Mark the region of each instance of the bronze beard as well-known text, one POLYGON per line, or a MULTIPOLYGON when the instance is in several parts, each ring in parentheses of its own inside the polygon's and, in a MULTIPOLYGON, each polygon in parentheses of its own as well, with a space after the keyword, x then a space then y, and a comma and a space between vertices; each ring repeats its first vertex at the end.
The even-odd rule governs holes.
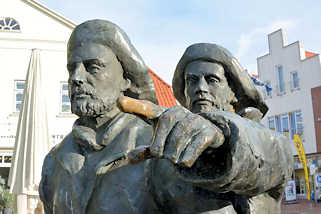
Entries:
POLYGON ((72 86, 71 89, 71 110, 72 112, 80 117, 96 117, 105 113, 111 111, 116 104, 116 100, 114 99, 105 99, 101 98, 96 95, 96 90, 92 87, 90 85, 84 84, 81 86, 72 86), (85 96, 83 97, 78 97, 80 96, 85 96))

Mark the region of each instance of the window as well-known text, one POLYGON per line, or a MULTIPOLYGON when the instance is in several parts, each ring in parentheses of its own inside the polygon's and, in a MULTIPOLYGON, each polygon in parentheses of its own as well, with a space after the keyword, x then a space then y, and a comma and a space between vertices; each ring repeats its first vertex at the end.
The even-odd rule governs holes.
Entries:
POLYGON ((15 80, 14 85, 15 83, 14 89, 15 87, 15 91, 14 93, 15 99, 14 112, 20 112, 22 104, 23 97, 23 93, 25 84, 25 81, 21 80, 15 80))
MULTIPOLYGON (((285 135, 289 135, 289 115, 287 114, 283 114, 281 115, 275 116, 276 126, 276 130, 277 132, 285 134, 285 135)), ((269 125, 270 123, 270 117, 269 119, 269 125)))
POLYGON ((303 122, 301 110, 297 110, 299 111, 296 111, 280 115, 273 117, 275 116, 268 117, 268 122, 269 128, 275 130, 275 125, 276 127, 276 131, 280 133, 282 133, 288 136, 293 140, 294 138, 294 134, 297 134, 302 135, 303 133, 303 122))
POLYGON ((295 112, 296 126, 296 130, 297 128, 296 134, 302 135, 303 133, 303 121, 302 114, 301 110, 299 110, 295 112))
POLYGON ((270 81, 266 81, 265 83, 266 95, 270 97, 272 96, 272 92, 271 83, 270 81))
POLYGON ((64 82, 62 83, 61 84, 61 105, 60 112, 63 113, 71 113, 71 107, 70 100, 68 94, 68 83, 64 82))
POLYGON ((290 134, 292 140, 295 133, 296 134, 302 135, 303 133, 303 123, 302 114, 301 110, 300 110, 293 112, 289 113, 290 117, 290 134))
POLYGON ((0 31, 16 31, 20 32, 20 26, 18 22, 14 19, 9 17, 2 17, 4 18, 0 18, 0 31))
POLYGON ((288 115, 290 115, 290 127, 291 127, 290 131, 290 135, 291 139, 294 139, 294 134, 296 134, 296 123, 295 114, 296 113, 292 112, 288 115))
POLYGON ((282 133, 286 135, 287 136, 289 136, 289 118, 288 114, 282 114, 281 117, 282 129, 282 133))
POLYGON ((11 155, 7 155, 5 156, 4 157, 4 163, 11 163, 12 159, 12 156, 11 155))
POLYGON ((285 91, 284 79, 283 74, 283 70, 282 66, 278 66, 277 68, 278 78, 278 82, 279 86, 278 84, 279 91, 280 93, 284 93, 285 91))
POLYGON ((0 155, 0 167, 10 167, 11 165, 12 160, 12 156, 13 154, 9 152, 1 152, 0 155))
POLYGON ((270 129, 275 130, 275 122, 274 117, 269 117, 268 120, 268 124, 270 129))
POLYGON ((281 122, 280 116, 275 116, 276 124, 276 131, 280 133, 282 133, 281 122))
POLYGON ((282 121, 282 132, 289 132, 289 126, 288 121, 289 123, 289 118, 288 114, 283 114, 281 115, 282 121))
POLYGON ((298 72, 292 72, 291 75, 291 89, 298 89, 299 87, 299 85, 298 72))

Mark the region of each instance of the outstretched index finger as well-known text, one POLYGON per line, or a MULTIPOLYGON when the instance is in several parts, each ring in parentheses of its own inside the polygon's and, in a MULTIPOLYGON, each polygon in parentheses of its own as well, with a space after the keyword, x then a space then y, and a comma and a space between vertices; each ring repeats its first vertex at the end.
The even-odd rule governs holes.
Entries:
POLYGON ((133 113, 138 114, 144 116, 148 119, 155 119, 159 117, 166 109, 166 108, 157 105, 149 101, 145 100, 139 100, 125 96, 122 97, 118 99, 118 104, 122 111, 129 113, 133 113))

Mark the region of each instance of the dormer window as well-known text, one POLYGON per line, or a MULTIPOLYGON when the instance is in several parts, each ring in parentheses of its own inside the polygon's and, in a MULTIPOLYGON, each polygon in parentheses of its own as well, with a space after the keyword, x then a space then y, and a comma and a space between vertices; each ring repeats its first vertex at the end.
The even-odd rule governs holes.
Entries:
POLYGON ((18 22, 14 19, 9 17, 3 17, 1 18, 0 19, 0 31, 7 31, 20 32, 20 26, 18 22))

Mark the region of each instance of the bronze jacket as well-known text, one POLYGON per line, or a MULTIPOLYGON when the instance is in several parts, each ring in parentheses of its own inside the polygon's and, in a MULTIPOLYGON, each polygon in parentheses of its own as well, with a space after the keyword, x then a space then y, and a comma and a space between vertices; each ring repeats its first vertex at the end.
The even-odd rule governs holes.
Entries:
POLYGON ((224 145, 215 150, 207 149, 191 168, 178 167, 163 159, 154 159, 135 165, 128 165, 111 171, 103 170, 105 165, 117 159, 121 153, 131 150, 140 145, 146 145, 150 144, 152 133, 152 127, 141 119, 131 114, 121 113, 115 117, 111 123, 105 127, 105 134, 102 140, 103 149, 96 151, 89 147, 91 140, 96 140, 90 133, 80 132, 76 121, 72 132, 59 144, 50 151, 44 162, 42 173, 42 178, 39 189, 40 197, 44 204, 46 214, 99 214, 105 213, 122 214, 151 214, 166 213, 181 214, 204 213, 214 214, 251 213, 269 213, 274 214, 280 212, 280 202, 285 184, 292 172, 292 159, 289 140, 257 123, 241 117, 232 113, 216 111, 203 115, 222 129, 226 138, 224 145))

